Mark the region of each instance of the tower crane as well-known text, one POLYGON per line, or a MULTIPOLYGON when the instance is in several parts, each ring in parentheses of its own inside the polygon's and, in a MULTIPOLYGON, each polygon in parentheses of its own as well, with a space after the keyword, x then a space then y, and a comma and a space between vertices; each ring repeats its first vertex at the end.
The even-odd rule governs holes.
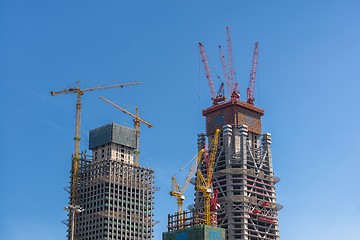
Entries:
POLYGON ((99 98, 117 108, 122 111, 122 112, 127 114, 134 118, 133 120, 134 122, 134 126, 136 133, 136 150, 134 151, 135 155, 135 166, 138 166, 139 161, 140 145, 140 122, 141 122, 146 125, 150 128, 154 126, 154 125, 140 118, 138 112, 138 107, 136 107, 136 114, 134 114, 121 107, 107 99, 101 96, 99 98))
POLYGON ((223 92, 224 90, 223 84, 221 84, 221 86, 217 94, 216 95, 213 81, 209 66, 207 55, 205 51, 204 47, 202 43, 199 43, 199 47, 200 53, 204 67, 205 72, 208 83, 210 89, 211 95, 211 99, 213 100, 213 104, 215 105, 226 100, 226 99, 223 92))
POLYGON ((222 48, 219 44, 219 52, 222 69, 222 73, 223 71, 224 78, 226 82, 228 91, 229 91, 229 95, 231 95, 232 91, 231 93, 231 87, 230 85, 228 72, 226 64, 226 60, 224 54, 222 50, 222 48))
MULTIPOLYGON (((80 143, 81 137, 80 133, 81 127, 81 109, 82 105, 81 100, 82 95, 86 92, 94 91, 99 90, 129 86, 138 84, 142 84, 140 81, 128 82, 112 85, 92 87, 93 88, 87 88, 81 89, 79 81, 76 81, 77 87, 73 88, 64 89, 60 91, 50 91, 51 96, 63 94, 76 94, 77 99, 76 100, 76 119, 75 126, 74 149, 74 153, 72 157, 71 177, 70 188, 70 205, 74 206, 78 205, 78 177, 80 154, 80 143)), ((68 223, 72 222, 72 226, 73 232, 76 232, 75 228, 76 224, 75 219, 71 219, 73 220, 68 223)))
POLYGON ((229 72, 228 73, 229 77, 228 78, 228 84, 227 84, 230 88, 231 100, 234 101, 240 98, 240 93, 238 89, 238 85, 235 78, 235 73, 233 60, 232 41, 231 39, 229 26, 227 26, 226 29, 227 34, 226 35, 227 43, 228 63, 229 72))
POLYGON ((255 43, 255 44, 253 56, 252 61, 252 68, 250 73, 250 77, 249 86, 247 89, 247 103, 254 105, 254 90, 256 81, 256 77, 258 61, 258 42, 255 43))
POLYGON ((211 206, 212 186, 212 179, 216 157, 218 147, 220 128, 215 131, 214 137, 212 141, 212 147, 210 155, 208 159, 208 166, 206 170, 206 179, 198 168, 197 172, 196 185, 196 189, 203 193, 204 203, 204 224, 209 225, 211 225, 211 214, 210 210, 211 206))
MULTIPOLYGON (((184 182, 182 186, 180 187, 177 182, 174 175, 173 177, 172 175, 172 186, 171 190, 170 195, 176 198, 178 207, 177 210, 178 214, 181 214, 183 211, 183 202, 186 198, 183 194, 187 188, 191 180, 191 179, 195 172, 202 158, 203 152, 204 154, 204 149, 201 149, 198 153, 198 154, 189 162, 194 161, 193 165, 192 165, 187 174, 184 182), (196 158, 195 162, 194 160, 196 158)), ((186 165, 180 170, 181 172, 186 166, 186 165)))

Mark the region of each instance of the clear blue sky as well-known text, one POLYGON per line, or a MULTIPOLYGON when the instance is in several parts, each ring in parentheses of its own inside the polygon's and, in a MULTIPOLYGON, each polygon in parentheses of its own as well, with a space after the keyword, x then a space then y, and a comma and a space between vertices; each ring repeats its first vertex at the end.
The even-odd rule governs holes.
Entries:
MULTIPOLYGON (((278 214, 281 238, 287 240, 320 240, 359 239, 360 214, 359 159, 360 125, 359 91, 360 85, 360 3, 356 0, 311 0, 295 1, 273 0, 185 1, 34 1, 2 0, 0 4, 0 93, 1 105, 0 132, 1 158, 0 239, 15 240, 63 240, 66 235, 66 227, 60 221, 66 219, 67 193, 62 189, 68 184, 74 132, 75 96, 67 95, 51 97, 49 91, 72 87, 77 79, 85 87, 139 80, 142 85, 85 94, 83 98, 82 149, 88 149, 88 130, 113 121, 132 126, 131 118, 97 98, 102 95, 127 108, 138 105, 142 118, 156 125, 153 129, 142 128, 142 149, 141 164, 155 169, 156 183, 161 189, 155 197, 155 219, 160 221, 155 230, 155 239, 161 239, 161 232, 166 231, 167 213, 176 212, 176 201, 169 196, 172 175, 196 153, 196 134, 204 131, 204 121, 200 111, 211 104, 209 93, 197 46, 199 41, 203 42, 213 66, 220 72, 217 44, 225 44, 225 26, 230 25, 232 34, 235 66, 243 98, 248 82, 254 41, 259 41, 259 66, 255 97, 257 106, 264 108, 263 131, 273 133, 273 157, 275 173, 283 180, 277 185, 277 199, 285 208, 278 214)), ((190 190, 186 204, 191 204, 192 194, 190 190)))

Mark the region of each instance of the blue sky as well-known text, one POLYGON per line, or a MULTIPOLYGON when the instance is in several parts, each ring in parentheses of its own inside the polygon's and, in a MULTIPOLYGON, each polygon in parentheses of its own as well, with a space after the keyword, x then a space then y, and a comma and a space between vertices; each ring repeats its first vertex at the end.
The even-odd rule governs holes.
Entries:
MULTIPOLYGON (((130 110, 139 105, 141 117, 155 125, 152 129, 142 126, 141 164, 155 169, 156 183, 161 189, 155 197, 155 218, 161 222, 155 227, 155 239, 161 239, 161 233, 166 230, 167 213, 176 212, 176 201, 170 197, 171 175, 196 154, 196 133, 204 132, 205 123, 200 111, 211 104, 209 91, 201 63, 197 44, 202 41, 213 66, 220 72, 217 46, 225 43, 225 27, 230 25, 233 44, 235 68, 243 100, 248 83, 254 42, 259 41, 259 64, 255 97, 257 106, 264 108, 263 131, 272 133, 274 171, 282 180, 277 185, 277 199, 285 207, 279 214, 279 226, 282 239, 299 240, 319 240, 359 239, 358 231, 360 210, 359 163, 358 145, 360 141, 359 108, 360 3, 355 0, 286 1, 282 0, 175 1, 32 1, 2 0, 0 4, 0 87, 1 111, 0 126, 2 151, 1 158, 0 238, 10 240, 34 239, 38 240, 65 239, 66 227, 60 221, 66 219, 67 193, 62 189, 68 184, 74 133, 75 96, 67 95, 52 97, 48 92, 75 86, 75 80, 81 80, 81 86, 86 87, 140 80, 142 85, 89 93, 83 96, 82 140, 81 149, 88 149, 88 130, 110 122, 115 122, 132 126, 132 119, 97 98, 102 95, 130 110)), ((186 205, 191 204, 192 192, 188 191, 186 205)))

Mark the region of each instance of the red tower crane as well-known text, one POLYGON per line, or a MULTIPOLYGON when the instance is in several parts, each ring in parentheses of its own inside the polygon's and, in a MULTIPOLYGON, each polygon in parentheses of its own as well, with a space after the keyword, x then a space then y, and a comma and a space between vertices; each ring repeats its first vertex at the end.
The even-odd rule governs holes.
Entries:
POLYGON ((256 42, 255 45, 252 61, 252 68, 250 73, 250 77, 249 86, 247 89, 247 103, 254 105, 254 91, 256 80, 256 74, 258 62, 258 42, 256 42))
POLYGON ((223 71, 224 78, 226 82, 227 88, 229 95, 230 97, 232 92, 229 80, 228 69, 227 71, 226 60, 222 50, 222 48, 219 44, 219 52, 222 69, 222 73, 223 71))
POLYGON ((209 66, 207 55, 205 51, 204 47, 202 43, 199 43, 199 48, 201 56, 205 71, 207 80, 208 80, 208 84, 210 89, 211 95, 211 99, 213 100, 213 104, 215 105, 226 100, 226 99, 223 92, 224 87, 222 83, 217 94, 215 93, 215 89, 212 77, 209 66))
POLYGON ((229 71, 228 83, 231 99, 233 101, 240 98, 240 93, 238 89, 238 85, 235 79, 235 73, 233 59, 232 46, 232 42, 230 34, 230 30, 228 26, 226 28, 227 33, 226 37, 227 41, 228 63, 228 71, 229 71))

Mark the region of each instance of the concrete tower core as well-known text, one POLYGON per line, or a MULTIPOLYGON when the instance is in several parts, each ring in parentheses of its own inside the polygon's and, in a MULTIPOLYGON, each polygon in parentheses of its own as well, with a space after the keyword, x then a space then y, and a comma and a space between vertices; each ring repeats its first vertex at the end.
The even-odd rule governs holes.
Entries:
MULTIPOLYGON (((220 104, 212 106, 202 111, 206 119, 206 135, 210 144, 216 129, 221 129, 220 138, 214 170, 213 179, 213 191, 218 191, 218 203, 221 207, 217 212, 217 220, 218 226, 226 229, 226 239, 230 240, 241 239, 250 240, 279 239, 278 222, 278 218, 277 211, 281 209, 281 205, 276 203, 275 185, 280 179, 275 177, 273 171, 271 149, 271 136, 269 133, 261 134, 261 118, 264 114, 263 110, 252 105, 241 101, 230 101, 220 104)), ((201 213, 203 208, 203 200, 201 192, 196 191, 195 196, 195 209, 201 213)), ((199 150, 205 145, 205 134, 198 134, 198 146, 199 150)), ((204 164, 199 166, 203 173, 206 173, 204 164)))
POLYGON ((76 215, 76 240, 106 239, 119 240, 131 240, 135 239, 144 240, 149 240, 153 239, 153 229, 154 223, 153 219, 154 195, 154 170, 147 168, 133 165, 133 152, 136 148, 136 137, 134 129, 112 123, 90 131, 89 142, 89 149, 92 150, 92 157, 88 159, 84 155, 81 161, 79 179, 79 202, 84 211, 76 215))

